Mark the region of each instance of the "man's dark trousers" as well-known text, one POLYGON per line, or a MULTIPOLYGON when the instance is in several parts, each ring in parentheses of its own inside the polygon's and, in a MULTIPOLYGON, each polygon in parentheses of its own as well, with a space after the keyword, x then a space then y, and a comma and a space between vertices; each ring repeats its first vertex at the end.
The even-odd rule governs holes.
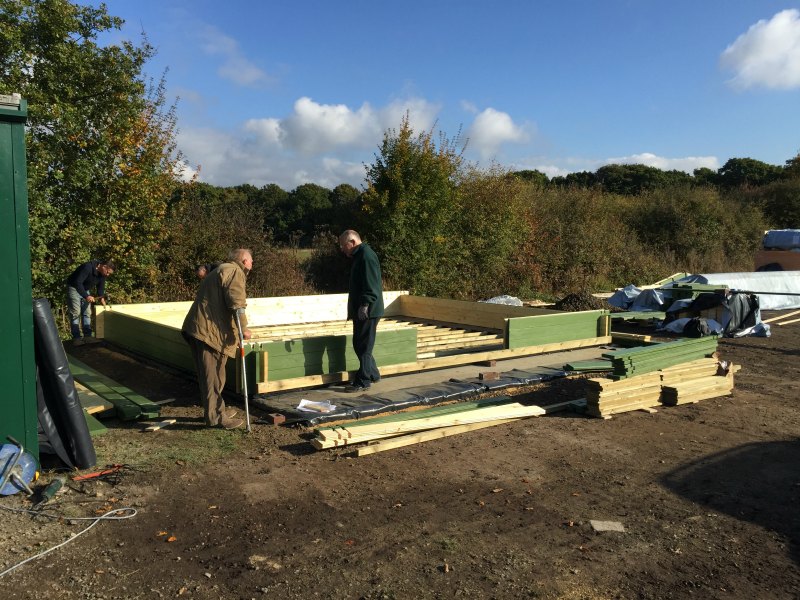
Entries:
POLYGON ((356 317, 353 322, 353 347, 355 352, 359 359, 360 367, 351 383, 355 386, 369 387, 372 382, 376 382, 380 380, 380 374, 373 356, 373 352, 376 336, 376 330, 380 318, 371 318, 359 321, 356 317))

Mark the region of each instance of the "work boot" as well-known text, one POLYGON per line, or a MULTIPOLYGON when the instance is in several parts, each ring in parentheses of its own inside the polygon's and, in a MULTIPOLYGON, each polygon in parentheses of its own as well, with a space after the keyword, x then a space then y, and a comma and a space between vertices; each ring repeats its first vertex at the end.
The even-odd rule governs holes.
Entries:
POLYGON ((244 425, 244 420, 239 418, 227 418, 223 419, 220 425, 223 429, 229 430, 236 429, 244 425))
POLYGON ((237 414, 237 410, 234 408, 227 407, 224 412, 224 419, 233 419, 237 414))

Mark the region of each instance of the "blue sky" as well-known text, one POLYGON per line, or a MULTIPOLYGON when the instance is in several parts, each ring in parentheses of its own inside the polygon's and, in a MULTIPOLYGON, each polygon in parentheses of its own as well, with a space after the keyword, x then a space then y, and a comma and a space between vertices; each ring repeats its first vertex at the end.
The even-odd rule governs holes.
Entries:
POLYGON ((800 151, 800 2, 796 0, 509 0, 309 1, 110 0, 109 12, 126 20, 124 29, 102 41, 139 40, 142 30, 159 53, 147 66, 147 73, 158 78, 165 68, 168 94, 178 102, 179 145, 190 169, 199 169, 199 180, 218 185, 276 183, 288 191, 308 181, 332 188, 344 182, 362 187, 365 163, 372 163, 385 129, 398 127, 407 110, 413 127, 468 138, 466 157, 485 168, 494 162, 510 169, 538 169, 551 176, 598 168, 607 163, 641 163, 666 169, 720 168, 729 158, 749 157, 780 166, 800 151))

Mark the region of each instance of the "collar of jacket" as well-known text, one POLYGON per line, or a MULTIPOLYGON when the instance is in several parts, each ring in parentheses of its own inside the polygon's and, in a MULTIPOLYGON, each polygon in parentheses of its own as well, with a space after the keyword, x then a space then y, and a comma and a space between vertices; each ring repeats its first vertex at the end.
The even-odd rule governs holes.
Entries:
POLYGON ((246 268, 242 262, 238 260, 233 260, 229 261, 229 262, 236 265, 242 270, 246 277, 248 275, 250 271, 246 268))

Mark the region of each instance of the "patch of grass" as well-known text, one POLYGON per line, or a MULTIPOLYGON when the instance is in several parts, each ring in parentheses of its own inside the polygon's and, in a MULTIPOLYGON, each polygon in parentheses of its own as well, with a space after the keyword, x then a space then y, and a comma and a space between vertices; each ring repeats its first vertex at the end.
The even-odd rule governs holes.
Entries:
POLYGON ((455 540, 451 538, 443 538, 439 540, 438 539, 438 543, 442 549, 447 552, 453 553, 457 551, 459 547, 459 543, 455 540))
POLYGON ((242 433, 238 431, 227 431, 216 428, 200 428, 189 430, 168 430, 150 433, 142 433, 128 429, 109 429, 107 434, 94 440, 98 465, 117 463, 135 465, 141 468, 164 468, 180 460, 189 465, 198 465, 233 454, 242 444, 242 433))

